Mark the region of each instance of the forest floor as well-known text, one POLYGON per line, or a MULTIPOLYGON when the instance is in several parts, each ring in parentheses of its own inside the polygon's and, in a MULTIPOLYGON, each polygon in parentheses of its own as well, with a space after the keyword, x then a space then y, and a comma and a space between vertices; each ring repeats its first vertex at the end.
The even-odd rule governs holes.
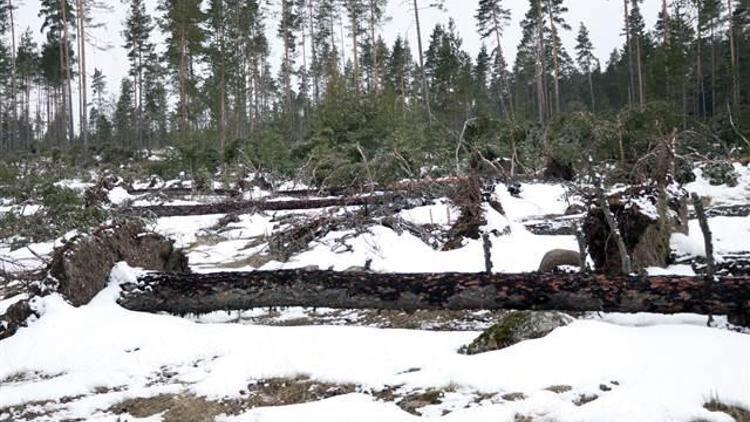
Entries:
MULTIPOLYGON (((750 419, 750 335, 717 316, 713 327, 707 327, 705 316, 601 313, 578 314, 576 321, 540 339, 526 341, 498 351, 469 356, 456 352, 502 316, 503 312, 475 311, 427 311, 413 312, 287 308, 179 316, 127 311, 115 303, 121 283, 131 281, 141 272, 122 263, 113 268, 109 286, 87 305, 75 308, 57 294, 37 299, 36 308, 42 315, 9 339, 0 341, 0 421, 301 421, 478 421, 729 421, 750 419)), ((431 203, 395 211, 393 215, 435 235, 429 240, 373 222, 329 229, 285 259, 273 253, 269 239, 313 218, 345 218, 361 210, 360 206, 282 211, 251 211, 228 218, 223 214, 162 217, 150 220, 150 228, 171 238, 187 252, 193 272, 270 270, 300 268, 386 272, 481 272, 485 267, 482 240, 465 239, 459 248, 447 252, 438 247, 461 212, 445 197, 431 203)), ((535 272, 544 254, 553 248, 578 250, 577 240, 569 231, 553 229, 582 217, 569 211, 582 201, 564 184, 526 182, 516 197, 500 182, 491 191, 506 213, 484 204, 485 232, 493 233, 491 255, 494 272, 535 272)), ((718 216, 709 218, 718 262, 750 256, 750 216, 718 216)), ((739 186, 711 186, 696 169, 697 180, 684 187, 707 198, 709 208, 750 205, 750 167, 737 165, 739 186)), ((705 252, 698 220, 690 220, 689 235, 673 234, 671 244, 675 265, 647 270, 650 274, 695 275, 695 264, 705 252)), ((220 195, 157 196, 115 188, 108 193, 113 207, 202 204, 227 200, 220 195)), ((59 240, 11 250, 11 245, 0 243, 7 273, 40 268, 59 240)), ((19 281, 0 285, 0 314, 26 296, 19 281)), ((243 199, 286 200, 260 188, 244 193, 243 199)), ((60 184, 82 190, 90 185, 79 180, 60 180, 60 184)), ((20 206, 0 200, 0 213, 20 206)))

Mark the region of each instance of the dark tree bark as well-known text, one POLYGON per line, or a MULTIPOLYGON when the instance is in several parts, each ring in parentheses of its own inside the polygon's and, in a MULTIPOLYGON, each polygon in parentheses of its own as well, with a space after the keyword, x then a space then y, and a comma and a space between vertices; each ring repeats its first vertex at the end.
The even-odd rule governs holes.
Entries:
POLYGON ((297 210, 347 206, 360 206, 386 202, 393 199, 393 195, 383 195, 381 196, 363 196, 321 199, 282 200, 276 201, 247 201, 227 202, 192 205, 160 205, 128 208, 122 212, 129 215, 143 215, 157 217, 220 214, 243 212, 266 211, 297 210))
POLYGON ((699 221, 700 227, 703 235, 705 248, 706 260, 707 265, 706 276, 709 279, 714 279, 715 271, 712 236, 702 201, 699 195, 692 193, 692 199, 697 217, 699 221))
POLYGON ((428 309, 521 309, 542 310, 675 313, 687 312, 730 316, 734 322, 750 323, 750 277, 725 277, 708 284, 700 277, 658 276, 653 277, 576 274, 485 274, 444 273, 434 274, 382 274, 350 272, 283 270, 276 271, 236 272, 197 274, 151 273, 143 274, 136 283, 125 284, 118 303, 129 310, 184 314, 274 306, 290 306, 411 310, 428 309))

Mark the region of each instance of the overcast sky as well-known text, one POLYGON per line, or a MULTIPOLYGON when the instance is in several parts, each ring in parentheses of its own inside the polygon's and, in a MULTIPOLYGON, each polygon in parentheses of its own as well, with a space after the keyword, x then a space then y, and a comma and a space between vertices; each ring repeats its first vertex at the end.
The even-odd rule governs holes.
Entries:
MULTIPOLYGON (((611 51, 622 44, 622 0, 566 0, 569 11, 566 18, 573 30, 562 34, 566 47, 572 51, 579 23, 584 22, 590 31, 597 56, 605 63, 611 51)), ((100 13, 95 18, 105 26, 93 32, 94 37, 102 42, 111 44, 112 48, 107 50, 87 49, 87 59, 88 73, 92 75, 94 67, 102 69, 107 78, 110 92, 116 92, 120 79, 126 75, 128 65, 122 45, 122 32, 126 9, 121 0, 103 0, 111 3, 112 11, 100 13)), ((443 12, 425 8, 421 13, 424 48, 427 44, 432 27, 438 23, 444 23, 453 18, 464 41, 464 48, 475 57, 481 46, 481 42, 476 32, 475 11, 479 0, 446 0, 447 11, 443 12)), ((388 8, 389 21, 382 30, 383 37, 390 43, 400 34, 410 40, 412 51, 416 53, 416 32, 411 5, 413 0, 390 0, 388 8)), ((511 9, 512 21, 502 42, 508 63, 513 63, 516 48, 521 38, 520 23, 528 7, 529 0, 505 0, 505 7, 511 9)), ((39 0, 21 0, 16 20, 17 34, 29 26, 41 42, 42 36, 40 30, 42 21, 38 16, 39 0)), ((656 20, 660 0, 645 0, 642 8, 648 27, 652 27, 656 20)), ((275 30, 279 19, 272 12, 266 24, 269 30, 269 37, 273 39, 272 47, 273 61, 278 61, 280 48, 275 38, 275 30)), ((153 14, 158 0, 146 0, 149 9, 153 14)), ((428 4, 429 0, 418 0, 423 4, 428 4)), ((163 39, 157 34, 157 40, 163 39)))

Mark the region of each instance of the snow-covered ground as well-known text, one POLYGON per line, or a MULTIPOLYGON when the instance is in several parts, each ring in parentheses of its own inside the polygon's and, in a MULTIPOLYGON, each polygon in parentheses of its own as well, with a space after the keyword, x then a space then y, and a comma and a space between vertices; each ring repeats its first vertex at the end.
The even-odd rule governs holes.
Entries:
MULTIPOLYGON (((144 419, 115 414, 111 407, 128 399, 174 394, 183 397, 202 396, 209 400, 241 400, 248 396, 248 385, 264 379, 305 377, 319 383, 356 386, 349 394, 285 406, 250 408, 217 416, 215 420, 264 422, 285 421, 479 421, 732 421, 727 414, 707 410, 703 404, 713 400, 750 410, 750 335, 727 329, 726 318, 717 317, 719 328, 707 328, 705 316, 691 315, 611 314, 589 315, 540 339, 526 341, 500 351, 468 356, 457 353, 458 348, 474 339, 485 322, 465 331, 383 329, 348 315, 346 321, 358 321, 357 326, 340 324, 291 326, 259 325, 253 317, 269 310, 229 314, 181 317, 127 311, 115 304, 119 283, 133 279, 137 271, 120 263, 113 271, 110 286, 87 305, 75 309, 56 295, 34 300, 42 316, 0 344, 0 420, 54 421, 72 419, 111 421, 162 420, 163 413, 144 419), (441 399, 417 408, 421 416, 406 412, 397 401, 410 393, 439 390, 441 399), (397 399, 379 393, 395 390, 397 399)), ((450 271, 476 272, 484 269, 482 242, 468 239, 460 249, 443 253, 407 232, 399 234, 385 226, 373 225, 361 231, 332 231, 286 262, 254 262, 251 258, 266 247, 261 239, 281 229, 291 214, 321 215, 355 209, 248 214, 220 229, 216 228, 223 215, 157 218, 154 229, 175 239, 178 246, 186 248, 194 271, 241 270, 315 267, 342 270, 370 262, 372 270, 386 272, 450 271)), ((544 253, 554 248, 578 249, 574 236, 536 235, 528 231, 522 221, 563 214, 574 201, 559 184, 524 183, 520 197, 512 197, 502 184, 494 192, 505 211, 504 216, 487 206, 485 232, 492 233, 494 272, 535 272, 544 253)), ((750 251, 750 217, 713 217, 709 221, 718 255, 750 251)), ((735 188, 711 186, 701 177, 686 189, 711 198, 711 205, 750 204, 750 168, 738 166, 740 185, 735 188)), ((399 216, 408 222, 448 227, 458 218, 458 210, 445 200, 400 212, 399 216)), ((671 247, 678 257, 702 256, 704 243, 696 221, 690 221, 690 235, 673 235, 671 247)), ((0 254, 23 263, 25 268, 38 267, 54 246, 50 242, 12 251, 0 243, 0 254)), ((277 322, 292 321, 330 310, 278 309, 277 322)), ((654 274, 694 274, 691 267, 683 264, 649 271, 654 274)), ((111 195, 114 202, 139 201, 119 190, 111 195)), ((22 297, 17 296, 0 301, 0 313, 22 297)))
POLYGON ((449 388, 458 394, 486 393, 490 398, 467 407, 462 402, 445 417, 420 418, 406 413, 393 404, 359 392, 315 403, 271 409, 255 409, 222 420, 261 421, 302 420, 319 421, 359 421, 364 413, 372 421, 415 421, 419 420, 474 421, 512 420, 517 414, 558 421, 731 420, 702 408, 710 399, 750 407, 750 336, 681 322, 661 323, 658 318, 634 324, 580 320, 541 339, 524 342, 501 351, 471 356, 459 355, 456 350, 473 339, 478 332, 437 332, 325 326, 297 327, 271 327, 231 324, 202 324, 167 315, 155 315, 126 311, 115 304, 119 282, 130 281, 135 271, 121 263, 113 272, 111 285, 88 305, 76 309, 54 295, 40 300, 41 318, 0 345, 0 380, 4 380, 0 396, 0 409, 36 400, 54 412, 43 419, 82 418, 106 419, 104 410, 126 398, 147 397, 166 392, 192 393, 212 399, 239 397, 251 380, 303 375, 322 382, 357 385, 362 392, 394 386, 405 388, 449 388), (502 399, 507 393, 522 393, 526 399, 517 401, 502 399), (573 403, 582 396, 598 398, 580 406, 573 403), (570 386, 568 391, 557 393, 547 390, 554 386, 570 386), (170 375, 166 381, 154 382, 167 371, 170 375), (54 401, 63 397, 73 398, 63 404, 54 401), (33 373, 31 380, 20 375, 33 373))

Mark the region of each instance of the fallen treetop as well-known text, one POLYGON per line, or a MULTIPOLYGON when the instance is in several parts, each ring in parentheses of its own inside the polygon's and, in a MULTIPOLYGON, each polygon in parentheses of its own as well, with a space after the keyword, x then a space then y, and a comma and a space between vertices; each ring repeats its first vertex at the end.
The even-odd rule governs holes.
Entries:
POLYGON ((151 273, 141 275, 136 282, 124 284, 118 303, 129 310, 183 314, 277 306, 389 309, 405 310, 432 309, 497 309, 676 313, 686 312, 729 316, 736 324, 747 325, 750 321, 750 277, 727 277, 711 282, 695 277, 663 276, 644 277, 636 276, 619 277, 589 274, 475 274, 459 273, 405 274, 288 270, 281 271, 223 272, 200 274, 151 273))

